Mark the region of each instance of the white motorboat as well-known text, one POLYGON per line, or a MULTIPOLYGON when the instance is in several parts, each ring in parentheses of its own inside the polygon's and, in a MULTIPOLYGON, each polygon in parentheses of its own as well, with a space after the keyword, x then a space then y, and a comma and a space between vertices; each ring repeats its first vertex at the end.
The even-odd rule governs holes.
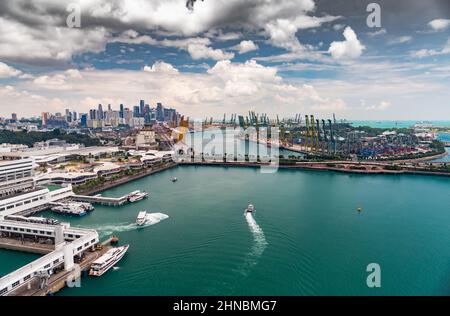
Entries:
POLYGON ((119 247, 110 249, 103 255, 92 263, 91 268, 89 274, 91 276, 101 276, 114 266, 117 262, 121 260, 127 251, 129 247, 129 245, 119 247))
POLYGON ((141 200, 149 196, 147 192, 135 191, 131 193, 130 194, 128 198, 129 202, 136 202, 141 200))
POLYGON ((141 226, 145 224, 146 222, 147 212, 145 211, 140 211, 138 215, 136 220, 136 224, 139 226, 141 226))
POLYGON ((245 210, 246 213, 251 213, 255 212, 255 208, 254 205, 250 204, 249 204, 247 208, 245 210))

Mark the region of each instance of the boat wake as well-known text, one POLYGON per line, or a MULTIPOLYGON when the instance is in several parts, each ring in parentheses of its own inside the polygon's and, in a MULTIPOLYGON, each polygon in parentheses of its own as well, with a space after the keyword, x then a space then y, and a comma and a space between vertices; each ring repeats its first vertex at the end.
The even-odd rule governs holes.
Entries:
POLYGON ((101 225, 93 228, 99 233, 100 237, 111 235, 115 233, 126 232, 135 230, 151 226, 156 224, 170 217, 166 214, 160 213, 150 213, 146 215, 146 221, 144 225, 140 226, 134 223, 128 224, 130 223, 123 223, 113 224, 101 225))
POLYGON ((241 270, 242 274, 247 275, 250 270, 253 266, 257 264, 258 258, 262 255, 268 244, 265 238, 264 232, 257 223, 253 217, 252 213, 246 212, 245 217, 251 232, 253 235, 254 243, 243 265, 241 270))
POLYGON ((165 219, 169 218, 169 216, 163 213, 148 213, 150 214, 146 214, 146 223, 142 226, 150 226, 158 223, 165 219))

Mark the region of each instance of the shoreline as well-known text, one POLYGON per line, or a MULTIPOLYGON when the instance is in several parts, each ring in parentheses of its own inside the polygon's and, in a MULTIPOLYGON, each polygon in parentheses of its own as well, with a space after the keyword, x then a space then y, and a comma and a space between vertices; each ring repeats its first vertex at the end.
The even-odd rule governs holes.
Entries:
POLYGON ((145 171, 134 175, 127 176, 118 180, 105 182, 103 185, 96 187, 90 190, 83 190, 76 193, 78 195, 88 195, 97 194, 101 192, 121 185, 150 175, 156 173, 169 169, 178 165, 177 163, 172 162, 162 167, 145 169, 143 170, 145 171))
MULTIPOLYGON (((368 170, 346 169, 326 166, 327 162, 323 163, 318 163, 324 166, 309 166, 305 164, 287 165, 280 165, 276 168, 283 169, 313 170, 316 171, 329 171, 336 172, 353 174, 376 175, 380 174, 385 175, 400 175, 404 174, 417 175, 443 176, 450 177, 450 173, 440 172, 433 172, 417 170, 388 170, 382 169, 372 170, 368 170)), ((228 163, 220 162, 180 162, 179 165, 204 166, 211 166, 234 167, 243 167, 258 168, 262 166, 271 167, 267 164, 253 163, 227 162, 228 163)), ((332 162, 334 163, 347 164, 352 164, 347 162, 332 162)))
MULTIPOLYGON (((376 175, 400 175, 404 174, 415 175, 441 176, 450 177, 450 173, 436 171, 436 172, 420 170, 394 170, 378 169, 374 170, 370 169, 363 170, 344 168, 339 168, 326 165, 329 164, 354 165, 359 165, 359 162, 341 161, 330 161, 328 162, 303 162, 292 165, 278 165, 277 168, 282 169, 312 170, 317 171, 328 171, 353 174, 376 175)), ((97 194, 104 191, 153 174, 167 170, 174 167, 186 165, 195 166, 211 166, 234 167, 240 167, 259 168, 263 166, 271 168, 269 164, 250 162, 173 162, 162 167, 154 169, 149 169, 137 174, 129 176, 113 181, 106 182, 102 185, 90 190, 78 191, 77 194, 88 195, 97 194)), ((385 162, 375 162, 361 163, 361 166, 372 166, 383 167, 393 161, 387 161, 385 162)), ((399 163, 408 162, 417 162, 418 160, 395 161, 399 163)), ((438 155, 441 156, 446 156, 446 153, 438 155)))

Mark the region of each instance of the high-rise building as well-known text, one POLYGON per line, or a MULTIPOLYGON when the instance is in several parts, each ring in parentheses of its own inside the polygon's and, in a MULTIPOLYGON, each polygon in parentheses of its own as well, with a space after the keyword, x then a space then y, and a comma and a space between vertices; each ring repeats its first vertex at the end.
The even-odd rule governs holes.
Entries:
POLYGON ((72 115, 69 109, 65 109, 65 118, 67 122, 71 122, 72 120, 72 115))
POLYGON ((140 115, 140 107, 138 106, 134 106, 133 109, 133 116, 135 117, 139 117, 140 115))
POLYGON ((96 111, 97 112, 95 109, 91 109, 89 113, 89 118, 90 120, 94 120, 97 119, 96 111))
POLYGON ((103 113, 102 104, 99 104, 98 107, 97 119, 101 120, 101 118, 102 120, 104 116, 103 113))
POLYGON ((123 119, 124 117, 124 105, 122 104, 120 104, 119 117, 123 119))
POLYGON ((163 103, 157 103, 156 112, 156 120, 158 121, 162 121, 160 122, 164 121, 164 108, 162 104, 163 103))
POLYGON ((140 100, 139 111, 140 116, 143 117, 144 117, 144 116, 145 101, 144 100, 140 100))
POLYGON ((13 122, 17 122, 17 114, 16 113, 12 113, 11 117, 11 121, 13 122))
POLYGON ((81 114, 80 118, 80 122, 82 127, 85 128, 87 127, 87 121, 88 119, 87 114, 81 114))
POLYGON ((42 126, 46 126, 47 124, 48 117, 48 113, 46 112, 42 112, 42 126))
POLYGON ((78 117, 77 112, 73 111, 75 112, 72 112, 72 120, 75 121, 79 118, 78 117))

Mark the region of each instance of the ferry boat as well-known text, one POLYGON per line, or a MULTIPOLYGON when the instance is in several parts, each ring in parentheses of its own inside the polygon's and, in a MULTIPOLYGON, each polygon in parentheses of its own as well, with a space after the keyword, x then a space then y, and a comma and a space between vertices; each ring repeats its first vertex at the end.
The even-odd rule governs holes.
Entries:
POLYGON ((245 212, 247 213, 251 213, 255 212, 255 210, 254 205, 250 204, 249 204, 247 208, 246 210, 245 208, 245 212))
POLYGON ((110 249, 102 256, 93 262, 89 274, 91 276, 101 276, 114 266, 117 262, 121 260, 127 251, 130 245, 125 245, 120 247, 110 249))
POLYGON ((146 220, 147 212, 145 211, 140 211, 138 215, 136 220, 136 224, 139 226, 141 226, 145 224, 146 220))
POLYGON ((173 182, 177 182, 179 180, 175 177, 172 177, 170 180, 173 182))
POLYGON ((64 204, 52 207, 51 210, 57 213, 65 215, 83 216, 87 214, 86 208, 81 205, 73 203, 68 203, 70 204, 64 204))
POLYGON ((128 197, 129 202, 136 202, 141 200, 149 196, 147 192, 142 192, 138 190, 139 191, 135 191, 129 194, 129 199, 128 197))

